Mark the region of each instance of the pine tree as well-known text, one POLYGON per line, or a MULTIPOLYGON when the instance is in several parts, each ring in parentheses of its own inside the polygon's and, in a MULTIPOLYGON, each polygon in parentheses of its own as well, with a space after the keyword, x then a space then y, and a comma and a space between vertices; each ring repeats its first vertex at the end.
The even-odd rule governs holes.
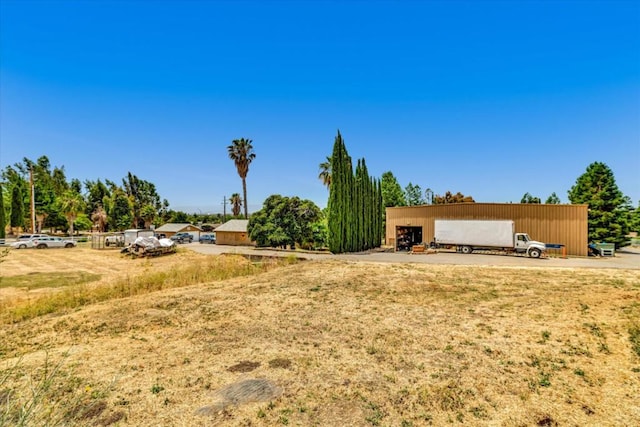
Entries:
POLYGON ((561 204, 561 200, 560 199, 554 191, 550 196, 546 199, 545 204, 561 204))
POLYGON ((613 172, 607 165, 601 162, 594 162, 588 166, 586 172, 577 179, 576 183, 568 192, 570 202, 574 204, 584 203, 589 205, 588 220, 588 235, 590 241, 604 241, 615 244, 617 248, 628 244, 627 234, 628 228, 629 212, 632 208, 629 198, 624 196, 616 184, 613 172))

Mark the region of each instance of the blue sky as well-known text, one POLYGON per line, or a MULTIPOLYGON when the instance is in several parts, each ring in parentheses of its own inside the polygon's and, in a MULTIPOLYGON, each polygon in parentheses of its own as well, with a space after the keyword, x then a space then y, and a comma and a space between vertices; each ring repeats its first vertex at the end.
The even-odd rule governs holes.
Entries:
POLYGON ((568 190, 591 162, 602 161, 611 167, 621 190, 637 204, 640 199, 640 1, 447 2, 389 1, 226 2, 206 1, 0 1, 0 167, 46 154, 55 166, 64 165, 68 178, 121 180, 129 171, 153 183, 172 208, 195 212, 221 211, 223 196, 242 191, 241 182, 225 150, 234 138, 252 138, 256 155, 247 177, 249 208, 256 211, 269 194, 296 195, 326 206, 328 193, 318 179, 318 165, 331 152, 336 130, 340 129, 352 158, 365 157, 372 176, 391 170, 403 187, 410 182, 441 195, 448 190, 470 195, 480 202, 518 202, 526 191, 545 200, 554 191, 566 203, 568 190))

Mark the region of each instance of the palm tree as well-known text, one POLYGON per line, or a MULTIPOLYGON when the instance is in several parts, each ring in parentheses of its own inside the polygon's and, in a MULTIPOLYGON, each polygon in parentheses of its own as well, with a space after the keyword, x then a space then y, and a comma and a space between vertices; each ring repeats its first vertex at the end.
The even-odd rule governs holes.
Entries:
POLYGON ((41 233, 45 219, 48 217, 48 213, 40 211, 36 211, 35 218, 36 216, 37 233, 41 233))
POLYGON ((231 195, 230 202, 232 206, 232 212, 234 216, 238 216, 240 215, 242 204, 243 206, 242 200, 239 194, 235 193, 231 195))
POLYGON ((99 205, 96 209, 91 216, 91 220, 96 224, 99 232, 104 232, 106 228, 107 221, 108 219, 107 214, 103 207, 99 205))
POLYGON ((246 177, 249 169, 249 165, 256 156, 253 151, 252 140, 248 139, 242 138, 241 139, 232 141, 232 145, 227 147, 230 159, 234 161, 236 167, 239 175, 242 180, 243 188, 245 218, 248 218, 248 209, 246 185, 246 177))
POLYGON ((157 212, 153 205, 148 204, 143 206, 140 212, 140 216, 144 223, 144 228, 149 229, 157 216, 157 212))
POLYGON ((85 204, 84 200, 80 194, 72 190, 66 190, 63 194, 59 199, 59 208, 62 214, 64 215, 68 222, 70 227, 69 229, 69 233, 72 237, 74 232, 73 225, 74 221, 77 219, 78 213, 83 211, 85 204))
POLYGON ((327 188, 329 188, 331 184, 331 157, 326 156, 326 161, 319 164, 320 172, 318 177, 327 188))

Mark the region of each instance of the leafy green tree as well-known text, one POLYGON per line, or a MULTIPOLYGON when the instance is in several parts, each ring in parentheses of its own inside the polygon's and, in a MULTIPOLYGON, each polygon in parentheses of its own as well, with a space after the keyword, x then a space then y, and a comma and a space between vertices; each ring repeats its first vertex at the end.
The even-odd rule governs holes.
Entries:
POLYGON ((35 214, 39 230, 46 226, 53 227, 63 227, 67 222, 57 209, 57 204, 56 200, 58 196, 56 193, 50 162, 46 156, 41 156, 37 161, 33 168, 34 172, 34 188, 35 214))
POLYGON ((574 204, 589 204, 588 219, 588 232, 589 240, 597 242, 602 241, 615 244, 617 248, 627 245, 629 241, 626 236, 629 230, 629 213, 632 209, 630 199, 624 196, 617 186, 612 170, 605 164, 601 162, 594 162, 587 167, 586 172, 579 177, 574 185, 568 192, 569 201, 574 204))
POLYGON ((528 192, 523 195, 523 196, 520 202, 520 203, 527 204, 540 204, 542 200, 538 197, 533 196, 529 193, 528 192))
POLYGON ((261 210, 252 214, 248 226, 248 231, 251 238, 260 246, 280 247, 289 245, 293 248, 297 245, 304 247, 312 247, 318 243, 321 245, 325 242, 315 242, 314 227, 321 218, 322 214, 321 210, 310 200, 302 200, 297 197, 284 197, 280 195, 272 195, 266 199, 261 210))
POLYGON ((76 178, 73 178, 69 186, 69 189, 76 193, 81 194, 82 190, 82 184, 80 180, 76 178))
POLYGON ((640 236, 640 203, 639 201, 637 208, 631 211, 629 215, 630 217, 629 223, 629 227, 630 231, 638 233, 640 236))
POLYGON ((233 193, 230 198, 230 202, 232 207, 232 213, 234 217, 236 217, 240 215, 242 206, 243 205, 241 197, 238 193, 233 193))
POLYGON ((87 180, 84 181, 84 185, 86 192, 86 201, 87 199, 86 213, 93 215, 99 208, 104 208, 104 198, 110 196, 110 192, 106 184, 99 179, 95 181, 87 180))
POLYGON ((250 163, 257 157, 253 151, 252 140, 248 139, 242 138, 231 141, 233 143, 227 147, 229 158, 234 161, 238 174, 242 181, 245 218, 248 218, 248 208, 246 182, 246 177, 248 173, 250 163))
POLYGON ((315 222, 311 225, 313 248, 324 248, 327 246, 328 232, 328 226, 327 221, 323 213, 323 219, 315 222))
POLYGON ((112 193, 112 197, 108 204, 111 208, 108 212, 109 222, 110 229, 122 231, 130 227, 133 221, 131 203, 129 198, 125 192, 121 188, 116 188, 112 193))
POLYGON ((382 174, 381 181, 382 198, 384 207, 405 206, 407 205, 405 194, 397 180, 391 171, 387 171, 382 174))
POLYGON ((14 185, 17 181, 23 181, 23 193, 25 200, 24 204, 25 212, 30 204, 30 192, 27 190, 31 172, 33 172, 35 212, 38 228, 40 230, 45 226, 60 228, 66 226, 66 219, 60 213, 58 209, 57 198, 61 196, 69 187, 64 174, 64 168, 56 168, 51 172, 51 164, 49 160, 46 156, 41 156, 35 162, 25 157, 21 162, 6 168, 3 172, 3 176, 14 185))
POLYGON ((74 236, 74 223, 78 217, 79 214, 82 213, 85 207, 85 202, 81 195, 77 192, 69 188, 58 200, 58 205, 60 212, 66 217, 69 227, 69 235, 74 236))
POLYGON ((160 224, 162 224, 168 222, 170 217, 169 211, 169 202, 165 199, 163 199, 159 212, 159 220, 160 224))
POLYGON ((66 191, 70 188, 68 183, 66 179, 66 176, 64 171, 64 167, 55 167, 52 173, 52 182, 54 190, 56 196, 60 196, 66 191))
POLYGON ((423 193, 421 187, 418 185, 414 185, 410 182, 405 188, 405 199, 408 206, 422 205, 426 203, 423 197, 423 193))
POLYGON ((83 231, 91 230, 93 224, 89 218, 85 213, 79 213, 77 217, 74 222, 74 227, 76 230, 83 231))
POLYGON ((329 188, 331 184, 331 157, 327 156, 325 161, 319 164, 320 173, 319 173, 318 177, 327 188, 329 188))
POLYGON ((171 210, 170 212, 169 221, 167 222, 174 223, 189 223, 190 221, 189 216, 186 212, 180 211, 175 211, 171 210))
POLYGON ((154 184, 148 181, 139 178, 130 172, 128 172, 127 177, 123 179, 123 188, 130 200, 132 210, 131 215, 133 228, 139 228, 144 227, 144 220, 142 217, 142 211, 143 207, 148 205, 153 207, 157 214, 161 207, 160 197, 157 192, 154 184))
POLYGON ((475 203, 474 199, 470 196, 464 196, 462 193, 458 192, 455 194, 453 194, 449 191, 447 191, 444 196, 439 195, 435 195, 433 200, 433 204, 441 204, 464 203, 475 203))
POLYGON ((545 204, 561 204, 561 200, 560 199, 554 191, 550 196, 546 199, 545 204))
POLYGON ((6 236, 5 228, 6 224, 6 221, 4 205, 4 197, 2 188, 2 184, 0 182, 0 239, 4 239, 6 236))

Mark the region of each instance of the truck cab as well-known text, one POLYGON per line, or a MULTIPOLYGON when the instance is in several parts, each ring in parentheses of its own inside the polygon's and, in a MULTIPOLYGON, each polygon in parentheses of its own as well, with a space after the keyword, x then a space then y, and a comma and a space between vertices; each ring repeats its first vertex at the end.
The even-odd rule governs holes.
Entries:
POLYGON ((539 258, 546 250, 546 246, 544 243, 532 240, 530 238, 527 233, 515 233, 515 251, 519 253, 525 253, 529 256, 535 258, 539 258))

